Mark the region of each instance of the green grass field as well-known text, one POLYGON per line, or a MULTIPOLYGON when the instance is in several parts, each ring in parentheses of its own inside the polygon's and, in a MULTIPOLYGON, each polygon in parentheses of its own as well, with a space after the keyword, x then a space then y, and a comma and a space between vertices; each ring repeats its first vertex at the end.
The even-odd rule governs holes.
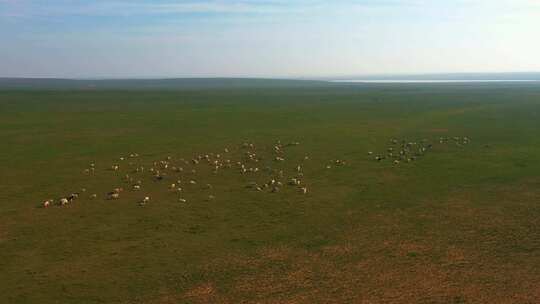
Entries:
POLYGON ((441 303, 539 303, 540 294, 540 86, 530 84, 434 85, 342 85, 173 89, 164 90, 0 90, 0 303, 441 303), (374 155, 385 154, 393 139, 417 142, 425 138, 434 147, 415 161, 393 164, 391 160, 375 161, 374 155), (216 175, 204 161, 194 166, 190 159, 210 153, 232 161, 232 168, 220 168, 216 175), (161 168, 168 176, 157 182, 148 169, 169 156, 171 166, 184 166, 184 174, 161 168), (274 177, 285 183, 277 193, 246 188, 251 181, 262 184, 274 177), (41 207, 43 200, 62 197, 80 191, 80 198, 66 206, 41 207), (286 184, 302 165, 302 182, 309 190, 304 196, 297 187, 286 184), (283 147, 285 161, 276 162, 273 147, 277 141, 301 144, 283 147), (470 137, 470 144, 439 143, 439 137, 470 137), (117 187, 126 188, 118 200, 106 200, 106 193, 117 187), (124 180, 125 173, 142 182, 142 191, 131 191, 132 182, 124 180), (241 174, 236 162, 260 168, 260 172, 241 174), (258 163, 245 161, 246 149, 261 159, 258 163), (167 188, 181 178, 181 195, 167 188), (147 195, 152 200, 143 207, 137 203, 147 195), (132 173, 137 166, 145 166, 145 173, 132 173), (254 143, 254 149, 241 148, 243 142, 254 143), (95 173, 83 172, 95 162, 95 173), (334 160, 346 161, 346 165, 336 166, 334 160), (109 170, 113 164, 121 165, 118 171, 109 170), (186 183, 193 178, 197 185, 186 183))

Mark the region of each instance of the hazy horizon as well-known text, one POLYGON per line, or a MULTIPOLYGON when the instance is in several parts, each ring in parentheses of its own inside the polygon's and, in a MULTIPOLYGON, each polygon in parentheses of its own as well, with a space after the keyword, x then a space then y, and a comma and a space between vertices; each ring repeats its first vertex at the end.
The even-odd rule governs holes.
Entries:
POLYGON ((53 0, 0 0, 0 36, 2 40, 0 51, 0 77, 34 77, 90 79, 103 78, 183 78, 187 77, 300 78, 337 78, 361 76, 442 74, 453 73, 495 73, 540 71, 540 61, 536 58, 540 50, 540 41, 533 39, 540 24, 540 2, 532 0, 468 0, 444 1, 402 0, 339 0, 329 3, 317 0, 286 1, 282 0, 199 0, 181 1, 117 0, 113 1, 53 0))

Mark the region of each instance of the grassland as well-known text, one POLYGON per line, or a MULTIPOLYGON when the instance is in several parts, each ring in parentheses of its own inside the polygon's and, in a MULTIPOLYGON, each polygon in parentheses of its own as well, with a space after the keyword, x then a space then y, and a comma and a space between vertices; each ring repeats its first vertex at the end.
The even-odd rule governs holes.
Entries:
POLYGON ((272 87, 199 88, 175 90, 0 90, 0 303, 539 303, 540 289, 540 87, 531 84, 449 85, 356 85, 272 87), (145 165, 168 156, 188 159, 200 153, 220 153, 226 146, 239 158, 241 142, 250 141, 265 155, 276 141, 302 143, 288 150, 284 170, 292 170, 306 154, 310 157, 303 165, 310 192, 304 196, 286 188, 278 193, 249 191, 244 186, 251 179, 232 171, 216 175, 201 169, 197 178, 214 186, 215 200, 205 200, 206 191, 193 189, 186 204, 178 203, 178 195, 166 191, 166 183, 146 181, 142 192, 127 191, 119 200, 109 201, 102 196, 113 187, 121 186, 120 173, 106 170, 121 157, 137 152, 145 165), (428 139, 435 142, 441 136, 468 136, 472 142, 468 146, 438 145, 420 160, 409 163, 376 162, 366 153, 385 151, 391 138, 410 140, 428 139), (83 187, 100 195, 93 201, 85 195, 67 207, 39 208, 44 199, 66 195, 83 187), (324 166, 334 159, 346 160, 347 165, 328 169, 324 166), (95 177, 82 173, 89 163, 97 164, 95 177), (148 192, 153 200, 143 208, 137 203, 148 192))

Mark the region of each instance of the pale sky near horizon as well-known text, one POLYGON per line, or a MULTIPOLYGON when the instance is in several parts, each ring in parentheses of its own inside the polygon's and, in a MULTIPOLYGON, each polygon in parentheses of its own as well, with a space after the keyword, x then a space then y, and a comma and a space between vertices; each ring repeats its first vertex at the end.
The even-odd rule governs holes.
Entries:
POLYGON ((117 0, 107 1, 59 0, 0 0, 0 77, 65 77, 69 78, 126 77, 324 77, 373 74, 540 71, 540 0, 336 0, 330 1, 308 0, 189 0, 183 1, 161 0, 117 0))

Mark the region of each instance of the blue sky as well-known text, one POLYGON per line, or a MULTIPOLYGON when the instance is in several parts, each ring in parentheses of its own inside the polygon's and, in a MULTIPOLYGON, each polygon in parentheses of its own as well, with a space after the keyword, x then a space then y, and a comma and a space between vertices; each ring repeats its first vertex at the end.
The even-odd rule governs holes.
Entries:
POLYGON ((182 1, 160 0, 114 0, 110 1, 56 0, 0 0, 0 77, 208 77, 327 77, 348 75, 416 73, 540 71, 540 0, 334 0, 330 1, 308 0, 190 0, 182 1))

